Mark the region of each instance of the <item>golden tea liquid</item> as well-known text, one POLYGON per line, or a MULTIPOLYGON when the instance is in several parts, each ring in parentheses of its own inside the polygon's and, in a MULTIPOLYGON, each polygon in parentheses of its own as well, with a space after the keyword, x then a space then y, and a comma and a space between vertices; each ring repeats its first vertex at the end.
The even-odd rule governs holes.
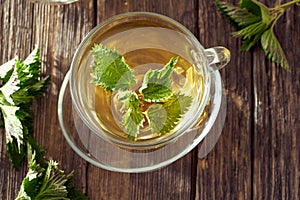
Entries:
MULTIPOLYGON (((147 24, 147 22, 139 21, 138 25, 134 24, 130 24, 114 27, 101 35, 95 39, 95 43, 100 43, 108 48, 117 50, 125 59, 127 64, 133 69, 137 82, 132 90, 137 91, 141 86, 146 72, 150 69, 159 69, 164 67, 172 57, 180 57, 173 71, 171 78, 171 89, 173 93, 180 93, 193 98, 192 103, 177 123, 176 127, 168 133, 160 136, 151 132, 148 123, 144 124, 140 129, 136 142, 146 143, 154 141, 158 141, 166 138, 181 130, 183 126, 188 126, 200 117, 201 113, 197 112, 203 100, 203 93, 205 85, 202 73, 202 66, 197 57, 197 53, 186 40, 183 34, 168 28, 160 27, 155 24, 147 24)), ((125 114, 121 112, 122 102, 117 98, 118 92, 109 93, 102 88, 91 83, 91 76, 94 59, 91 51, 89 51, 82 60, 82 65, 90 66, 87 73, 83 67, 81 74, 82 89, 90 90, 85 94, 88 96, 95 95, 89 99, 89 97, 81 97, 88 98, 84 101, 90 101, 94 104, 90 106, 91 112, 97 117, 93 120, 102 131, 110 137, 123 141, 128 141, 128 135, 124 130, 122 123, 122 116, 125 114), (83 80, 88 76, 88 80, 83 80)))

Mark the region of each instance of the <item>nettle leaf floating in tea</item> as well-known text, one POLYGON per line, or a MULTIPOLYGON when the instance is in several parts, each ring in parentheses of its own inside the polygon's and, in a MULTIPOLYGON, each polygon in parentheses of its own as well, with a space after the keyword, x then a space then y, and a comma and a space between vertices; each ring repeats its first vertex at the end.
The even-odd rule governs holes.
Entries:
POLYGON ((131 86, 136 83, 133 71, 127 64, 123 56, 119 54, 116 50, 112 50, 107 48, 102 45, 95 44, 92 50, 95 58, 93 69, 92 77, 94 78, 94 83, 102 87, 111 92, 118 89, 129 90, 131 86))
POLYGON ((142 86, 136 91, 130 91, 131 88, 136 82, 133 71, 126 62, 123 56, 118 54, 116 50, 111 50, 101 45, 95 44, 93 51, 95 59, 94 65, 93 67, 94 71, 92 75, 95 84, 102 87, 109 92, 118 91, 118 98, 123 104, 121 111, 123 113, 122 124, 126 133, 128 134, 128 138, 133 141, 137 140, 140 129, 143 125, 150 126, 150 129, 153 134, 162 135, 174 129, 180 119, 187 110, 192 101, 192 97, 181 94, 175 95, 178 91, 171 91, 171 77, 174 68, 178 60, 178 57, 169 59, 171 60, 161 69, 157 70, 148 70, 144 76, 142 86))
POLYGON ((173 94, 167 101, 151 105, 147 111, 148 118, 150 123, 150 127, 153 133, 157 133, 159 135, 164 134, 172 130, 177 124, 182 115, 186 112, 192 101, 192 97, 179 94, 177 95, 173 94))
POLYGON ((141 104, 141 103, 138 98, 137 94, 131 91, 127 91, 125 95, 124 95, 122 99, 124 102, 122 109, 126 111, 125 115, 123 117, 122 123, 128 135, 129 139, 134 140, 137 136, 138 130, 139 132, 139 127, 143 124, 144 120, 144 116, 142 112, 139 108, 141 104))
POLYGON ((156 102, 166 99, 172 94, 172 92, 170 88, 171 84, 171 80, 170 78, 173 71, 173 69, 178 60, 178 57, 174 58, 170 58, 172 59, 167 63, 165 67, 159 70, 151 70, 151 69, 146 73, 144 78, 143 85, 140 89, 140 93, 142 94, 145 101, 156 102))

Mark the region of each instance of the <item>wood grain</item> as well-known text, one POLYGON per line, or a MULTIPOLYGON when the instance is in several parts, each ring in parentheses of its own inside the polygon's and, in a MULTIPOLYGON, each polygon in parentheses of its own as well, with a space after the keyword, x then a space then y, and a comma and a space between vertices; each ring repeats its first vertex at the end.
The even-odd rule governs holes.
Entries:
MULTIPOLYGON (((77 46, 83 37, 94 25, 93 2, 87 3, 81 3, 65 6, 60 6, 33 4, 26 1, 5 1, 1 3, 1 23, 1 27, 4 32, 1 36, 1 64, 16 55, 24 59, 36 45, 41 49, 42 70, 44 74, 51 74, 51 85, 46 95, 42 98, 36 101, 33 107, 35 114, 34 126, 35 136, 41 145, 46 151, 46 158, 53 159, 62 164, 59 166, 67 172, 69 172, 75 169, 75 178, 76 186, 85 192, 86 190, 86 162, 74 153, 64 139, 60 131, 57 115, 57 102, 59 89, 65 74, 69 68, 71 60, 77 46)), ((2 172, 0 186, 1 190, 0 199, 12 199, 16 196, 23 178, 27 170, 26 163, 18 173, 12 169, 5 152, 5 139, 4 132, 1 136, 1 168, 6 169, 2 172)))
POLYGON ((86 182, 86 173, 87 163, 74 152, 64 138, 60 130, 57 114, 57 103, 60 86, 65 74, 69 69, 74 52, 84 36, 88 32, 93 28, 94 24, 93 1, 81 2, 75 4, 58 6, 34 4, 33 28, 34 32, 31 40, 41 48, 41 58, 43 61, 42 66, 44 73, 51 74, 51 84, 46 96, 38 101, 34 108, 35 112, 35 129, 36 137, 42 146, 46 151, 46 158, 57 160, 61 165, 59 166, 67 172, 74 170, 75 178, 74 182, 77 188, 85 192, 87 187, 86 182))
MULTIPOLYGON (((0 21, 0 26, 1 34, 0 38, 1 42, 0 51, 0 62, 1 64, 13 58, 17 55, 21 58, 25 58, 30 52, 31 41, 32 29, 32 7, 28 6, 27 2, 21 1, 7 1, 1 2, 0 21), (18 14, 22 12, 22 15, 18 14)), ((14 198, 18 191, 21 182, 26 173, 26 162, 17 173, 13 168, 6 153, 6 143, 4 131, 1 127, 0 140, 0 144, 1 148, 0 155, 0 166, 1 170, 0 177, 0 199, 10 199, 14 198)))
POLYGON ((227 116, 224 128, 217 144, 210 154, 205 158, 198 161, 197 176, 197 184, 196 199, 251 199, 251 149, 252 97, 252 77, 251 62, 246 61, 251 58, 251 54, 241 53, 239 49, 240 44, 238 40, 229 35, 233 30, 225 19, 218 13, 213 1, 200 1, 199 8, 199 39, 205 48, 222 45, 228 48, 231 52, 231 62, 221 70, 221 74, 227 96, 227 116))
MULTIPOLYGON (((290 72, 285 71, 264 58, 263 53, 258 49, 255 50, 253 56, 253 76, 254 98, 255 108, 254 112, 253 165, 253 199, 299 199, 300 195, 299 191, 300 185, 300 168, 299 157, 300 147, 299 143, 300 139, 300 106, 300 81, 299 56, 300 50, 298 47, 300 43, 300 26, 299 7, 293 7, 283 16, 275 27, 275 32, 279 39, 285 52, 291 68, 290 72)), ((268 5, 272 5, 274 1, 268 1, 268 5)))
MULTIPOLYGON (((197 0, 184 1, 178 0, 157 1, 153 0, 84 0, 68 5, 47 5, 33 4, 23 0, 0 0, 0 65, 17 55, 21 58, 25 58, 36 44, 41 50, 42 69, 44 74, 52 74, 51 85, 47 94, 35 102, 33 108, 35 115, 35 137, 47 152, 45 157, 58 161, 66 172, 75 169, 75 184, 77 188, 87 193, 90 199, 197 199, 280 199, 295 200, 300 199, 300 134, 300 70, 299 66, 300 44, 300 7, 292 7, 279 21, 275 31, 287 55, 291 68, 290 72, 285 71, 265 58, 258 45, 249 52, 240 52, 240 40, 231 36, 233 30, 225 19, 218 12, 213 1, 197 0), (232 58, 230 64, 220 71, 227 96, 227 116, 224 129, 214 149, 203 159, 197 159, 197 148, 186 156, 166 167, 152 172, 134 174, 110 172, 91 165, 78 156, 67 143, 60 130, 57 114, 57 105, 58 93, 65 74, 68 70, 76 48, 85 35, 97 24, 111 16, 130 11, 149 11, 166 15, 178 21, 191 30, 206 48, 218 45, 227 47, 231 52, 232 58)), ((13 170, 6 152, 4 129, 0 129, 0 199, 14 199, 19 191, 20 184, 27 171, 27 166, 25 162, 19 171, 13 170)), ((269 6, 288 1, 262 0, 269 6)), ((230 0, 226 2, 238 3, 238 0, 230 0)))

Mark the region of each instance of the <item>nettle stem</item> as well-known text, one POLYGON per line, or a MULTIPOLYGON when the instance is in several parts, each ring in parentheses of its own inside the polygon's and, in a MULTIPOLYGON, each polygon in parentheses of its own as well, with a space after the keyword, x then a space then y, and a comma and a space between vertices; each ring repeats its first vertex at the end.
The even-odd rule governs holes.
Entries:
POLYGON ((280 5, 273 8, 270 8, 270 12, 273 17, 273 21, 271 25, 271 29, 273 29, 276 23, 280 17, 284 14, 286 10, 295 5, 299 5, 300 1, 300 0, 294 0, 289 2, 288 2, 280 5))
POLYGON ((274 10, 284 9, 285 10, 291 7, 296 4, 297 5, 299 5, 300 1, 300 0, 292 0, 294 1, 290 1, 286 3, 280 5, 270 9, 271 11, 274 10))

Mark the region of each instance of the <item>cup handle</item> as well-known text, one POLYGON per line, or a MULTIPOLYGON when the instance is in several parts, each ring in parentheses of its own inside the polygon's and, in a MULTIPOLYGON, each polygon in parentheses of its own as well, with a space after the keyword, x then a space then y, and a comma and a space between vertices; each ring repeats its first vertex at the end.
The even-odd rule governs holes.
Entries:
POLYGON ((222 68, 229 63, 230 59, 230 51, 226 48, 221 46, 218 46, 210 48, 204 50, 206 56, 208 61, 209 66, 214 70, 218 70, 222 68))

